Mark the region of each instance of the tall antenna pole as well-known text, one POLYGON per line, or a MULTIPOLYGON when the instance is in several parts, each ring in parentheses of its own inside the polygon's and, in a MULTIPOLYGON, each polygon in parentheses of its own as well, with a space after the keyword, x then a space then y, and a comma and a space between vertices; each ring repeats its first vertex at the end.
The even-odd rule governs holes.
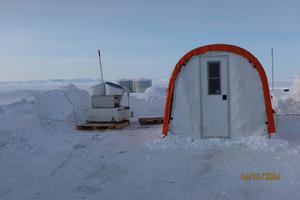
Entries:
POLYGON ((272 62, 272 93, 274 93, 274 55, 273 48, 271 48, 271 52, 272 62))
POLYGON ((100 66, 100 70, 102 83, 104 83, 103 74, 102 68, 101 55, 100 49, 98 49, 99 62, 100 66))

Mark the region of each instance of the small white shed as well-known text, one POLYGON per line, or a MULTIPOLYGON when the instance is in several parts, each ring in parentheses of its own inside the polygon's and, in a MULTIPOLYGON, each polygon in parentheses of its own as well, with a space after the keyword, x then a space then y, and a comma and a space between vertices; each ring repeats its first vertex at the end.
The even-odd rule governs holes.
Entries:
POLYGON ((256 57, 246 50, 236 46, 224 44, 213 44, 194 49, 182 57, 176 65, 170 79, 165 109, 163 132, 165 136, 169 133, 177 135, 184 135, 207 138, 212 137, 223 137, 225 138, 255 134, 271 134, 275 132, 275 127, 268 82, 264 69, 256 57))

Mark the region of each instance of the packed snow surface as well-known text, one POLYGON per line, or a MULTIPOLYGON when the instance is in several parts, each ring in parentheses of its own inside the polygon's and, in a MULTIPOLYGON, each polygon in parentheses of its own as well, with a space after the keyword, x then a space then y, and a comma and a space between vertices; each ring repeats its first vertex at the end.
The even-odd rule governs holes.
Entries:
MULTIPOLYGON (((73 85, 60 86, 45 90, 19 89, 23 98, 17 98, 18 93, 11 90, 6 90, 7 98, 0 108, 0 199, 8 200, 19 199, 124 199, 132 200, 149 199, 198 199, 248 199, 300 199, 299 189, 300 185, 300 141, 299 137, 300 123, 300 116, 278 116, 277 121, 278 133, 271 139, 265 136, 255 136, 243 137, 231 140, 218 138, 202 140, 187 137, 171 136, 161 139, 161 125, 149 126, 140 126, 136 119, 132 119, 130 126, 121 130, 88 132, 74 130, 75 118, 80 121, 85 119, 85 110, 88 105, 89 99, 88 92, 73 85), (263 173, 275 172, 280 174, 281 179, 276 181, 258 180, 244 181, 240 179, 240 173, 263 173)), ((145 116, 161 115, 163 111, 165 98, 163 89, 151 88, 144 94, 132 94, 130 101, 133 110, 137 116, 145 116)), ((0 94, 0 100, 5 97, 0 94)))

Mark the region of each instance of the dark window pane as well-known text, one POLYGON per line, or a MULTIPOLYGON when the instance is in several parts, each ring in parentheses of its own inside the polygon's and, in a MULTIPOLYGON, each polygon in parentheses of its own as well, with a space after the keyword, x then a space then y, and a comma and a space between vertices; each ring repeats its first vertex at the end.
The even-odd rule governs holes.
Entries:
POLYGON ((211 95, 220 95, 221 93, 221 89, 220 72, 220 62, 218 61, 214 62, 209 62, 207 63, 208 71, 208 94, 211 95))
POLYGON ((220 63, 218 62, 212 62, 208 63, 208 77, 211 78, 219 78, 220 76, 220 63))
POLYGON ((220 79, 210 79, 208 80, 209 88, 209 94, 212 95, 219 95, 221 94, 220 85, 220 79))

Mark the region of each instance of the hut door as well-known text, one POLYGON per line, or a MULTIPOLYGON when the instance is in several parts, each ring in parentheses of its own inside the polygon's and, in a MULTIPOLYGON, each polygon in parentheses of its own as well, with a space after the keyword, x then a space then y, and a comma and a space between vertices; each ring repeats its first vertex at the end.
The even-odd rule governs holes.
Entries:
POLYGON ((200 58, 201 68, 200 72, 201 80, 201 137, 230 137, 229 126, 229 89, 228 56, 208 56, 200 58))

